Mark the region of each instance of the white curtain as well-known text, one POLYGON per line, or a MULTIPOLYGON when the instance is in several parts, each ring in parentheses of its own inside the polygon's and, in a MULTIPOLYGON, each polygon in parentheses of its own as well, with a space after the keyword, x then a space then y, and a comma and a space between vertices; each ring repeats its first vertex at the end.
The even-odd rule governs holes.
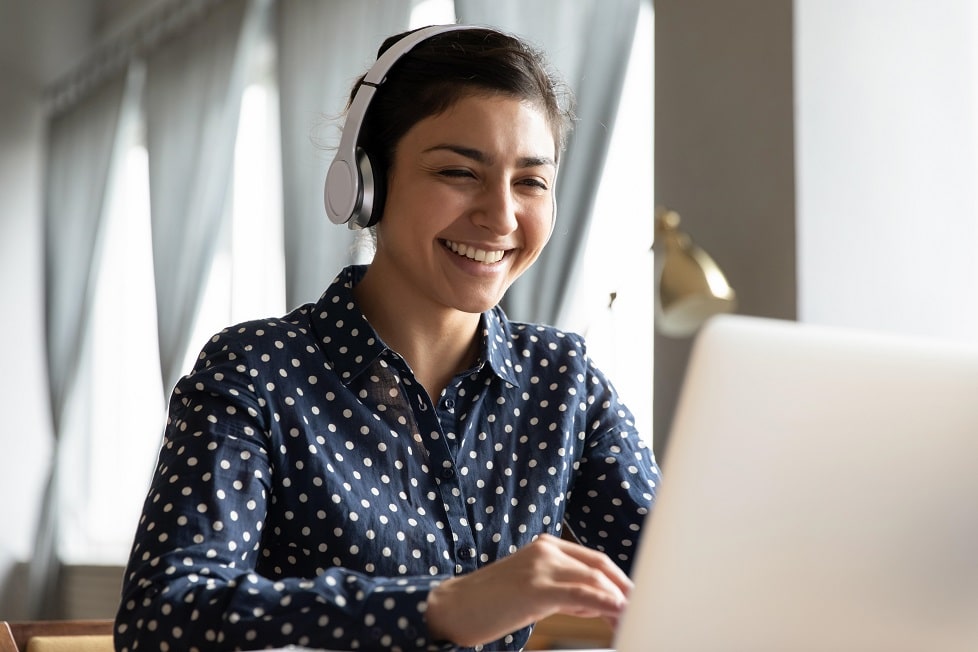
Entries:
POLYGON ((84 376, 85 350, 99 251, 100 232, 106 207, 107 185, 118 152, 120 124, 125 105, 133 111, 132 96, 127 97, 125 75, 120 75, 49 122, 44 207, 44 241, 46 348, 52 421, 55 440, 38 525, 34 554, 28 575, 27 612, 34 618, 57 618, 57 586, 60 564, 57 551, 58 525, 60 519, 58 482, 63 466, 58 445, 70 436, 81 435, 84 420, 66 418, 82 402, 85 388, 77 380, 84 376))
POLYGON ((227 211, 239 112, 249 64, 260 42, 270 5, 263 0, 230 0, 218 4, 211 13, 156 51, 147 61, 146 98, 146 134, 149 163, 151 216, 161 364, 165 391, 169 391, 184 371, 181 367, 192 332, 204 285, 227 211))
POLYGON ((311 2, 307 0, 280 0, 278 4, 278 74, 280 102, 286 263, 286 295, 289 308, 317 299, 326 286, 343 266, 357 261, 353 252, 355 232, 328 222, 323 203, 323 185, 326 171, 338 144, 343 112, 354 80, 376 59, 377 48, 386 37, 408 28, 413 2, 381 0, 334 0, 330 2, 311 2))
POLYGON ((592 216, 592 211, 625 76, 639 11, 639 0, 536 0, 530 3, 523 0, 454 0, 458 22, 487 25, 518 34, 543 49, 576 95, 578 120, 561 163, 557 185, 557 223, 551 240, 536 264, 515 283, 504 298, 503 305, 511 318, 560 325, 565 304, 574 287, 578 262, 583 252, 592 216))

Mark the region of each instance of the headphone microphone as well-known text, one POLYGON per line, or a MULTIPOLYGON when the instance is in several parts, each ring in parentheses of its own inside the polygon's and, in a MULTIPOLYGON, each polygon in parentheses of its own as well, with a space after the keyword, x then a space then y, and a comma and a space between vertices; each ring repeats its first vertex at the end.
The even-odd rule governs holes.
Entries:
POLYGON ((383 170, 375 170, 368 153, 358 145, 361 128, 372 98, 394 64, 404 55, 421 42, 438 35, 452 31, 468 29, 468 25, 450 24, 425 27, 410 33, 387 49, 377 60, 364 77, 351 102, 336 155, 327 172, 324 190, 325 209, 329 218, 335 224, 347 223, 350 229, 361 229, 377 224, 383 211, 385 181, 383 170))

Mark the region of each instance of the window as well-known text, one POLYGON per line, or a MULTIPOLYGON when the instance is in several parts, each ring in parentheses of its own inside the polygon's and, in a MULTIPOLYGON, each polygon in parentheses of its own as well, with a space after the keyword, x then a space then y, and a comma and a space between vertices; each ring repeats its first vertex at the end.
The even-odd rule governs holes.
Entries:
POLYGON ((148 161, 139 122, 133 119, 122 135, 125 152, 118 164, 116 182, 110 185, 108 209, 103 234, 101 267, 98 271, 89 353, 91 360, 90 398, 85 414, 90 434, 86 442, 76 441, 86 432, 84 428, 67 433, 61 454, 64 483, 69 483, 62 495, 67 516, 61 541, 63 559, 69 563, 116 563, 126 558, 159 443, 165 403, 159 364, 149 207, 148 161))
POLYGON ((653 182, 653 13, 651 3, 643 1, 621 99, 594 208, 594 216, 589 233, 574 303, 569 309, 568 326, 586 336, 591 357, 610 378, 633 413, 640 431, 651 444, 652 432, 653 296, 653 258, 651 250, 654 229, 653 182))
POLYGON ((243 94, 236 143, 230 206, 231 218, 225 222, 229 228, 217 251, 182 369, 191 369, 202 345, 215 333, 233 323, 286 313, 285 272, 278 104, 274 75, 274 51, 269 42, 259 56, 249 84, 243 94))
MULTIPOLYGON (((102 258, 97 279, 89 354, 91 358, 90 401, 83 414, 91 433, 86 444, 82 443, 84 428, 63 445, 67 485, 62 493, 67 521, 60 541, 62 558, 69 564, 122 563, 128 557, 134 527, 138 519, 161 441, 167 399, 162 386, 157 333, 150 218, 148 162, 140 121, 135 119, 122 135, 124 152, 109 191, 109 208, 103 233, 102 258)), ((229 218, 205 287, 204 296, 182 369, 190 369, 203 343, 215 332, 234 322, 285 313, 285 294, 277 99, 273 75, 275 54, 269 42, 258 58, 243 96, 235 152, 229 218)))

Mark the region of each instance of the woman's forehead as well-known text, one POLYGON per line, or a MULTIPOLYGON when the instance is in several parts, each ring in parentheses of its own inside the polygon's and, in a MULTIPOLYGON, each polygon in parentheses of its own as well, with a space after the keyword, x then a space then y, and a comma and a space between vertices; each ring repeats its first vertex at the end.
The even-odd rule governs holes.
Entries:
POLYGON ((541 142, 546 142, 548 147, 541 151, 533 152, 532 156, 549 155, 546 149, 552 147, 555 155, 557 146, 557 135, 550 118, 542 103, 517 96, 495 92, 472 92, 461 96, 443 110, 419 120, 408 133, 423 125, 423 129, 432 136, 447 135, 443 130, 469 137, 477 141, 483 134, 481 130, 492 126, 519 129, 524 136, 537 135, 532 139, 537 142, 534 146, 539 150, 541 142))

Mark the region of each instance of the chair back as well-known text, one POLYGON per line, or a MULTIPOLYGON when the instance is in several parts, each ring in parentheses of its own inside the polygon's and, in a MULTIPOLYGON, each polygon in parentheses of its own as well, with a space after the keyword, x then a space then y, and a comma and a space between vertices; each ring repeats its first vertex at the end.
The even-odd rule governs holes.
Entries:
POLYGON ((113 652, 113 621, 108 619, 100 620, 63 620, 10 622, 0 621, 0 652, 113 652))
POLYGON ((18 652, 17 647, 8 623, 5 621, 0 621, 0 652, 18 652))

